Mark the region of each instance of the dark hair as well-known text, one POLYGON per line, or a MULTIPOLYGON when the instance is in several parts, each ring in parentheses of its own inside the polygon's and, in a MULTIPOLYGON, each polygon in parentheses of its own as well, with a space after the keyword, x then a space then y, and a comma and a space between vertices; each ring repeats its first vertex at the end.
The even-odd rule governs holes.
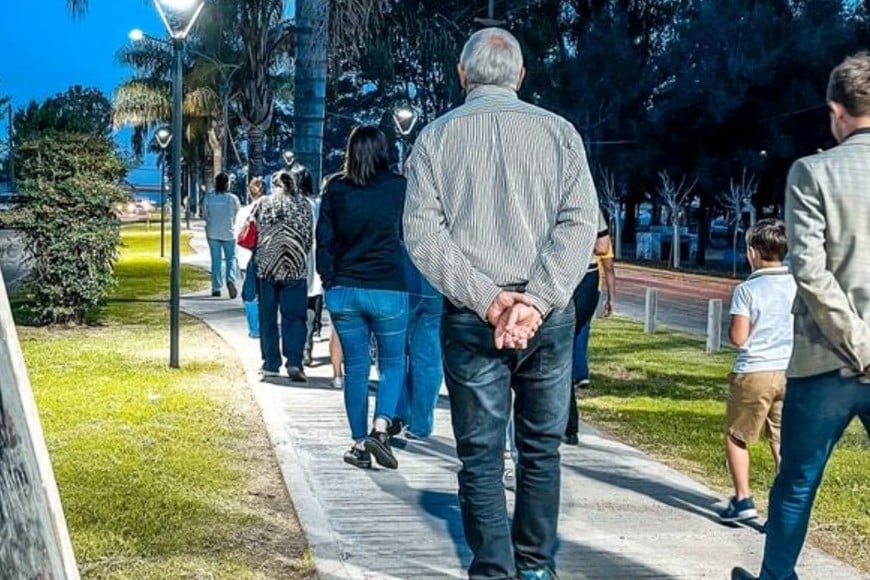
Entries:
POLYGON ((355 185, 362 187, 367 185, 379 174, 389 171, 390 158, 389 145, 385 134, 375 126, 359 126, 353 129, 348 139, 343 170, 343 176, 355 185))
POLYGON ((292 195, 295 195, 298 191, 295 181, 288 172, 281 172, 279 175, 279 179, 280 183, 283 188, 285 193, 292 195))
POLYGON ((827 89, 827 100, 841 104, 851 116, 856 117, 870 116, 870 52, 863 51, 847 58, 831 72, 827 89))
POLYGON ((290 170, 290 173, 294 181, 299 192, 305 196, 312 197, 314 193, 313 177, 308 168, 296 162, 290 170))
POLYGON ((757 251, 762 260, 782 262, 788 252, 787 238, 785 224, 780 220, 769 218, 760 220, 750 227, 746 235, 747 246, 757 251))
POLYGON ((218 192, 227 192, 229 185, 229 177, 226 173, 220 172, 215 177, 215 190, 218 192))

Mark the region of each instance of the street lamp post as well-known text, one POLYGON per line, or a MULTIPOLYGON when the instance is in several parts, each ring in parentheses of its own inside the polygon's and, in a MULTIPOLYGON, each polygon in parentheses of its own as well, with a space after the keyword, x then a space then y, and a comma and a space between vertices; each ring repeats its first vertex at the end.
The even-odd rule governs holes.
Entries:
POLYGON ((183 122, 183 56, 184 42, 202 11, 206 0, 154 0, 155 7, 170 36, 173 53, 173 83, 172 134, 176 137, 172 142, 172 237, 170 271, 170 367, 179 368, 180 307, 181 190, 181 169, 183 122))
POLYGON ((415 110, 408 106, 399 106, 394 109, 392 115, 399 137, 397 141, 398 153, 398 166, 400 173, 404 173, 405 140, 412 131, 417 122, 418 116, 415 110))
POLYGON ((166 150, 172 139, 172 133, 166 128, 160 128, 155 135, 155 139, 158 145, 161 149, 160 162, 160 177, 161 199, 160 211, 161 215, 160 232, 160 257, 165 257, 165 210, 166 204, 165 181, 166 157, 166 150))

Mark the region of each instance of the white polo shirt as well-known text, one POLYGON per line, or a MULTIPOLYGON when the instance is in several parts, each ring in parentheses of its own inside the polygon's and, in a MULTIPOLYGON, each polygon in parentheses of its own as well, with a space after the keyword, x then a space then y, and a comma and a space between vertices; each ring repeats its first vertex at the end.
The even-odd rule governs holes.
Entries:
POLYGON ((796 284, 788 268, 782 267, 760 269, 752 273, 747 280, 736 287, 733 293, 730 314, 747 317, 750 321, 750 334, 745 344, 738 349, 738 353, 732 371, 736 373, 746 373, 772 371, 785 371, 789 364, 793 343, 793 317, 791 312, 796 293, 796 284))

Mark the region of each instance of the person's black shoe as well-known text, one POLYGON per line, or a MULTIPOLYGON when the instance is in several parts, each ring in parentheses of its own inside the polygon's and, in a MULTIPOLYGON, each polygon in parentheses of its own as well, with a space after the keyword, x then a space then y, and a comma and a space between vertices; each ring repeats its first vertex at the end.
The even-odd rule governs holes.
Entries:
POLYGON ((731 576, 731 580, 757 580, 757 577, 753 575, 743 568, 741 567, 736 567, 732 569, 731 576))
POLYGON ((212 297, 220 297, 221 295, 221 291, 219 290, 213 290, 211 294, 212 297))
POLYGON ((368 451, 358 449, 355 445, 343 455, 344 462, 359 468, 366 469, 371 469, 371 457, 368 451))
POLYGON ((229 281, 227 282, 227 286, 229 297, 230 299, 234 299, 238 296, 238 292, 237 288, 234 283, 235 282, 229 281))
POLYGON ((574 446, 579 445, 579 439, 577 434, 570 435, 563 435, 562 439, 562 443, 568 445, 572 445, 574 446))
POLYGON ((393 438, 401 433, 404 427, 404 421, 399 418, 394 418, 388 427, 386 431, 389 438, 393 438))
POLYGON ((297 367, 287 367, 287 374, 290 381, 295 382, 300 382, 302 383, 307 382, 307 378, 303 370, 297 367))
POLYGON ((389 438, 386 432, 379 432, 372 430, 369 436, 366 438, 364 443, 366 451, 372 454, 379 465, 389 469, 397 469, 398 463, 391 449, 389 438))

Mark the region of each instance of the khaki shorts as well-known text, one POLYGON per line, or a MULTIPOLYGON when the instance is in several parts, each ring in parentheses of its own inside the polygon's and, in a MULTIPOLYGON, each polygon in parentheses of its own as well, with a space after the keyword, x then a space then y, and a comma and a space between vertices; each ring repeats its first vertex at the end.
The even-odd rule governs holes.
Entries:
POLYGON ((757 442, 763 430, 771 443, 780 443, 782 409, 786 383, 785 371, 773 371, 771 372, 757 372, 741 374, 733 373, 729 375, 730 392, 727 404, 726 425, 726 432, 737 440, 747 444, 757 442))

